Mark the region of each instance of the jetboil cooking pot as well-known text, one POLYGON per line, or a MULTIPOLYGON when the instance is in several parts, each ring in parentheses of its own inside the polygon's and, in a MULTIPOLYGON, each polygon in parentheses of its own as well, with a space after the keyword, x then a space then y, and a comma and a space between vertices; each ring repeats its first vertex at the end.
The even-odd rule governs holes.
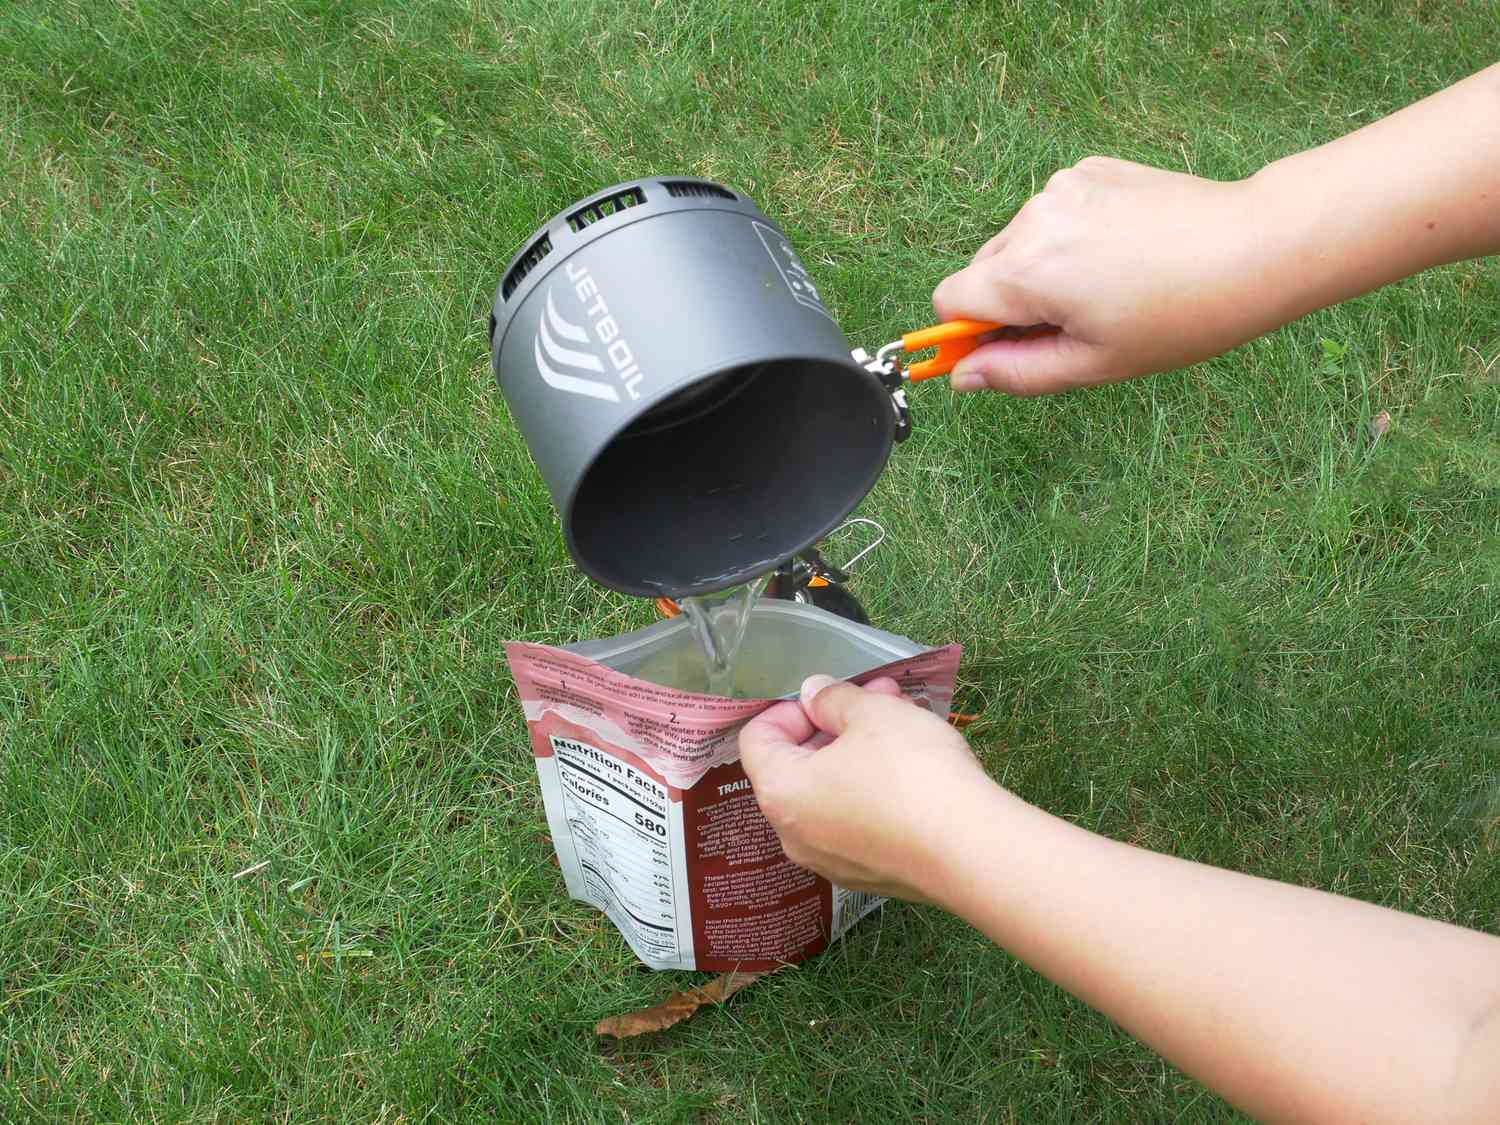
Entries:
MULTIPOLYGON (((851 349, 804 265, 780 229, 747 196, 722 185, 698 179, 659 177, 613 185, 560 212, 528 239, 503 272, 490 319, 491 359, 497 381, 558 509, 568 549, 579 566, 601 584, 629 594, 683 596, 723 589, 769 571, 824 537, 858 504, 876 481, 907 421, 901 371, 883 348, 879 362, 851 349)), ((995 326, 963 321, 968 336, 995 326)))

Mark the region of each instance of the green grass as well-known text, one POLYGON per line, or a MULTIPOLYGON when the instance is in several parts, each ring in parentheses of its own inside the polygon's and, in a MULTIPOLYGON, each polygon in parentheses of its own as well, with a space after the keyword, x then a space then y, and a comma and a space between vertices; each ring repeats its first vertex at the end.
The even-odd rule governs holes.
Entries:
MULTIPOLYGON (((488 374, 484 314, 505 260, 537 223, 590 189, 638 174, 686 170, 743 188, 788 229, 854 341, 871 346, 930 319, 930 291, 1058 167, 1096 150, 1227 178, 1379 116, 1500 56, 1500 23, 1491 4, 1257 2, 1049 4, 400 0, 13 0, 0 7, 0 652, 0 1120, 1202 1121, 1233 1116, 1223 1104, 1097 1016, 944 915, 895 905, 822 958, 652 1041, 598 1046, 591 1024, 685 980, 641 971, 601 915, 564 899, 501 646, 505 639, 565 641, 644 624, 650 606, 596 590, 569 565, 547 498, 488 374)), ((1082 825, 1157 848, 1493 930, 1500 910, 1500 290, 1493 262, 1439 270, 1314 317, 1182 375, 1039 402, 915 392, 916 433, 864 507, 892 532, 856 585, 880 625, 967 647, 961 687, 979 751, 1006 785, 1082 825), (1364 425, 1380 409, 1395 420, 1378 444, 1364 425)))

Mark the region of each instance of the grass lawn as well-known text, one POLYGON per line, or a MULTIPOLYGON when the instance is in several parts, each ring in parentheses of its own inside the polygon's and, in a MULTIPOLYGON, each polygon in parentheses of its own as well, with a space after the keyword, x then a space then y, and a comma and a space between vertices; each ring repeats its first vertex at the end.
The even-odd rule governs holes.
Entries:
MULTIPOLYGON (((0 1120, 1200 1121, 1233 1118, 1227 1106, 948 916, 894 904, 831 952, 651 1041, 596 1045, 592 1023, 690 980, 641 970, 603 916, 564 898, 501 645, 507 638, 563 642, 645 624, 651 605, 595 589, 570 564, 544 490, 492 384, 484 340, 487 305, 508 256, 540 221, 587 191, 637 174, 682 171, 738 186, 786 226, 854 342, 871 347, 930 320, 929 292, 1060 166, 1097 151, 1228 178, 1382 115, 1500 57, 1494 5, 1405 2, 984 3, 611 0, 6 0, 0 16, 0 1120)), ((963 642, 962 707, 984 712, 972 739, 994 774, 1025 797, 1090 828, 1152 847, 1492 930, 1500 914, 1500 284, 1493 261, 1438 270, 1307 320, 1184 374, 1043 401, 915 390, 916 433, 863 507, 892 533, 856 583, 878 624, 928 642, 963 642), (1382 409, 1393 423, 1377 443, 1366 425, 1382 409)))

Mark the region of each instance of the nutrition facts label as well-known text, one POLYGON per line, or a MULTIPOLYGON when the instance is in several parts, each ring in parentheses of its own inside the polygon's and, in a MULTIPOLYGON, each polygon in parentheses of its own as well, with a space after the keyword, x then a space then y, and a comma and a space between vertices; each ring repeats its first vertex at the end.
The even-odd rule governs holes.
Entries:
POLYGON ((615 757, 587 744, 553 735, 550 740, 561 788, 565 816, 589 899, 606 911, 640 955, 667 961, 678 956, 677 899, 671 843, 672 820, 666 787, 615 757))

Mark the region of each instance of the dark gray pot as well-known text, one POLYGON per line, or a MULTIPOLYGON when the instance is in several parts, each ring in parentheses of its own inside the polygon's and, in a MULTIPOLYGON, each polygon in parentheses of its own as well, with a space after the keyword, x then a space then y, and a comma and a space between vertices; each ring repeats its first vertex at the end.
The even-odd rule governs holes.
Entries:
POLYGON ((881 381, 852 360, 849 345, 781 231, 746 197, 714 183, 666 177, 637 180, 603 190, 554 217, 511 260, 495 298, 491 329, 492 362, 498 382, 561 516, 567 547, 581 569, 605 586, 633 595, 688 595, 726 588, 763 573, 822 538, 859 503, 878 478, 891 451, 897 416, 881 381))

